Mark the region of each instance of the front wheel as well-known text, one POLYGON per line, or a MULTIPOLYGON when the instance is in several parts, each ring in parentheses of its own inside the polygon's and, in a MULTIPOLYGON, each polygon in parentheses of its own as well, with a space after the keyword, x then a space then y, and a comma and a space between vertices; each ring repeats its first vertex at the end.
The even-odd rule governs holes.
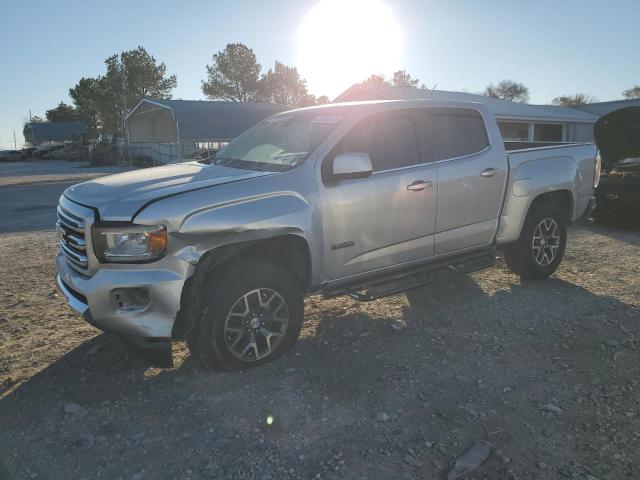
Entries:
POLYGON ((505 259, 508 267, 522 278, 534 280, 546 278, 556 271, 563 258, 566 246, 567 237, 566 220, 560 211, 551 204, 540 204, 533 207, 527 216, 519 239, 505 249, 505 259))
POLYGON ((187 342, 192 353, 207 367, 234 370, 248 368, 272 361, 290 349, 298 338, 303 318, 303 295, 298 281, 289 271, 273 264, 252 260, 235 262, 210 276, 203 286, 203 307, 195 315, 193 327, 187 335, 187 342))

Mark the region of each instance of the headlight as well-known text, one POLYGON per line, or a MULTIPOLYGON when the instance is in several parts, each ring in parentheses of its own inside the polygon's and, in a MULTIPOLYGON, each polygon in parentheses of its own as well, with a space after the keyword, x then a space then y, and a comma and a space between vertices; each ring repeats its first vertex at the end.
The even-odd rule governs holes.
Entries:
POLYGON ((163 256, 167 248, 167 234, 165 226, 139 226, 135 225, 127 226, 98 226, 93 226, 93 245, 96 256, 100 262, 116 262, 127 263, 153 261, 163 256))

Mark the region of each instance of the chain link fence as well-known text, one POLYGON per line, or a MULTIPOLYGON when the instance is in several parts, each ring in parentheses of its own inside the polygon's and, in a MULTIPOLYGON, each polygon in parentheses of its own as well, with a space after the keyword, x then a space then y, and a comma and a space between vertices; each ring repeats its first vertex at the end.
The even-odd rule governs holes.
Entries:
POLYGON ((229 142, 209 141, 185 141, 165 143, 151 142, 152 143, 138 142, 129 142, 125 139, 118 139, 118 150, 120 153, 120 163, 125 166, 129 165, 148 166, 157 166, 180 162, 185 160, 196 151, 204 148, 219 149, 229 142))

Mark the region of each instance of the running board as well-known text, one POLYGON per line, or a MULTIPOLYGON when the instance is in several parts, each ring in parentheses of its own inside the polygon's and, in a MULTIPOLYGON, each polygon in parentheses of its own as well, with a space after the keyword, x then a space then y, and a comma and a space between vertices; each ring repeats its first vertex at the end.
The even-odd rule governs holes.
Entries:
POLYGON ((358 301, 370 301, 403 292, 429 284, 432 279, 431 273, 444 268, 448 268, 461 273, 468 273, 491 267, 496 264, 496 250, 492 249, 473 252, 429 263, 420 267, 378 276, 355 283, 332 288, 325 288, 323 294, 325 298, 329 298, 341 295, 347 295, 358 301))
POLYGON ((486 252, 482 255, 477 257, 452 263, 448 266, 453 270, 462 273, 469 273, 489 268, 495 265, 497 257, 495 250, 490 252, 486 252))

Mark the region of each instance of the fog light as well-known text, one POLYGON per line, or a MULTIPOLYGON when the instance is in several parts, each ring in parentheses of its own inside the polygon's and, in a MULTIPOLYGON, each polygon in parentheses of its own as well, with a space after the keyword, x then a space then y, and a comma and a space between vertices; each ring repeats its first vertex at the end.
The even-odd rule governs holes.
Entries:
POLYGON ((150 303, 150 296, 147 288, 141 287, 134 288, 119 288, 111 291, 112 298, 117 310, 123 313, 141 311, 147 308, 150 303))

